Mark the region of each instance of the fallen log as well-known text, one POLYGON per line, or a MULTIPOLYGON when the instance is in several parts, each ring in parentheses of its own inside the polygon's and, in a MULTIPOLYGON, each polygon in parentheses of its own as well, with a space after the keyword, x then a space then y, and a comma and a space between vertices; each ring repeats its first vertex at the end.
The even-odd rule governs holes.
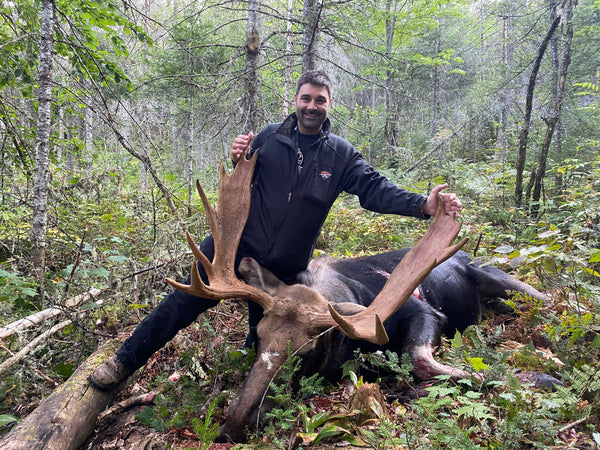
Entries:
POLYGON ((64 306, 56 305, 23 318, 0 328, 0 339, 6 338, 17 332, 21 331, 30 327, 38 324, 48 319, 64 313, 65 308, 72 308, 90 300, 96 297, 102 292, 100 289, 93 288, 84 293, 67 300, 64 306))
MULTIPOLYGON (((106 342, 85 361, 79 367, 67 381, 60 386, 31 413, 13 428, 0 442, 0 450, 75 450, 81 447, 93 430, 98 416, 114 399, 120 388, 108 391, 101 391, 91 386, 88 381, 89 374, 101 363, 114 354, 123 342, 125 334, 106 342)), ((124 380, 120 386, 125 386, 128 380, 124 380)))

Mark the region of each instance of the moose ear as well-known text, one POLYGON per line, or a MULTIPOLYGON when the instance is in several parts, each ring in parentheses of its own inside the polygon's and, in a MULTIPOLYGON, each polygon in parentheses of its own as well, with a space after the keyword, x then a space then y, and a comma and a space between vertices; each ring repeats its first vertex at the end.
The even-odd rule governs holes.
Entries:
POLYGON ((271 272, 262 266, 252 258, 248 257, 242 259, 239 265, 239 272, 246 283, 263 290, 273 296, 285 284, 281 281, 271 272))
POLYGON ((332 307, 342 316, 350 316, 358 313, 366 309, 366 307, 359 304, 348 302, 343 302, 339 303, 332 303, 332 307))

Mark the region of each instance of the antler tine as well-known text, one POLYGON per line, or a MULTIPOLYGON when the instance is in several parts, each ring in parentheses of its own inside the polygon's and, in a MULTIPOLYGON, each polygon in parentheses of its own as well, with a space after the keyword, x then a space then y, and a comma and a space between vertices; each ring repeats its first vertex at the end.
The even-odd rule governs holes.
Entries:
MULTIPOLYGON (((209 226, 214 237, 215 233, 219 233, 218 220, 215 210, 211 204, 200 183, 199 180, 196 180, 196 186, 207 216, 209 222, 209 226)), ((221 174, 223 169, 223 164, 221 161, 220 166, 221 174)), ((221 179, 223 175, 221 175, 221 179)), ((188 242, 189 244, 189 237, 188 242)))
POLYGON ((457 221, 455 215, 445 215, 443 201, 438 196, 438 206, 434 219, 427 232, 406 255, 394 270, 382 290, 367 309, 353 316, 342 316, 329 306, 331 316, 345 334, 352 339, 362 339, 381 345, 387 343, 389 339, 382 324, 390 317, 407 301, 417 287, 435 267, 457 252, 469 239, 464 239, 456 245, 450 246, 460 231, 461 222, 457 221))
POLYGON ((175 288, 198 297, 218 300, 230 298, 248 298, 258 303, 266 310, 272 303, 270 296, 261 290, 249 285, 238 279, 235 273, 235 263, 237 251, 241 237, 250 209, 251 183, 256 161, 256 151, 250 158, 246 160, 246 152, 240 159, 231 174, 227 174, 223 162, 220 166, 219 201, 217 210, 211 205, 199 182, 197 182, 197 188, 206 212, 214 241, 215 254, 212 263, 202 252, 190 234, 186 233, 189 246, 199 263, 203 266, 208 278, 208 284, 204 283, 199 273, 197 262, 192 263, 190 285, 181 284, 170 279, 165 280, 175 288))

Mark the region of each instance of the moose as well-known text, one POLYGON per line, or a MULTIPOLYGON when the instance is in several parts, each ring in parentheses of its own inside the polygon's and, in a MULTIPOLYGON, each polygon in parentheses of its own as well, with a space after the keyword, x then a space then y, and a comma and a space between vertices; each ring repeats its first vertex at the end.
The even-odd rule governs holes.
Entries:
POLYGON ((166 279, 174 287, 199 297, 213 299, 247 299, 258 303, 265 312, 258 326, 257 359, 229 409, 225 422, 220 429, 220 440, 243 442, 246 438, 247 429, 257 425, 265 413, 264 394, 286 359, 288 346, 303 358, 303 374, 318 372, 326 378, 338 373, 341 365, 358 347, 365 351, 385 349, 409 354, 415 376, 424 380, 443 373, 457 378, 469 376, 468 372, 436 362, 433 355, 442 334, 462 330, 480 320, 483 299, 508 298, 509 291, 517 291, 541 300, 548 300, 544 294, 497 268, 479 265, 461 249, 467 239, 451 246, 462 226, 454 216, 446 215, 441 204, 427 232, 414 247, 370 256, 337 260, 326 256, 312 260, 306 270, 298 276, 299 283, 286 285, 251 258, 243 258, 238 268, 243 280, 236 277, 235 266, 237 249, 250 206, 250 187, 257 154, 249 158, 242 157, 231 174, 227 174, 222 163, 217 210, 213 208, 198 182, 197 188, 206 212, 215 243, 215 254, 212 262, 201 252, 191 235, 187 233, 188 243, 197 260, 192 265, 190 285, 166 279), (196 267, 198 263, 204 267, 209 283, 203 282, 196 267))

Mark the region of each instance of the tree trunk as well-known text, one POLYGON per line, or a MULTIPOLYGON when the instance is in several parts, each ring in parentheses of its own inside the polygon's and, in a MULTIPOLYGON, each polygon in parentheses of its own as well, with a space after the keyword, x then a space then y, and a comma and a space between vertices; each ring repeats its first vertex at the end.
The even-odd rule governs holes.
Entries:
MULTIPOLYGON (((194 191, 193 154, 195 145, 194 114, 195 110, 194 107, 195 87, 192 81, 189 86, 190 91, 189 94, 189 109, 188 132, 188 142, 186 156, 185 171, 184 171, 187 182, 188 189, 187 196, 187 203, 188 205, 187 216, 192 217, 194 210, 192 206, 192 203, 194 191)), ((192 80, 194 75, 193 64, 190 57, 191 78, 192 80)))
POLYGON ((318 28, 319 20, 322 6, 313 0, 304 0, 303 14, 304 18, 304 25, 302 47, 302 72, 316 69, 318 28))
MULTIPOLYGON (((508 88, 504 88, 501 93, 501 104, 499 125, 497 134, 496 145, 500 152, 499 156, 501 161, 505 162, 508 158, 508 140, 507 136, 508 120, 510 108, 510 98, 508 88)), ((511 16, 508 12, 503 19, 503 64, 505 68, 505 73, 510 73, 510 68, 512 65, 513 59, 512 55, 514 50, 512 44, 509 43, 509 38, 511 26, 511 16)))
MULTIPOLYGON (((389 69, 386 72, 386 88, 384 92, 385 98, 385 106, 386 110, 384 132, 384 137, 388 151, 389 161, 393 167, 397 167, 398 162, 393 160, 394 149, 399 145, 399 137, 397 124, 398 118, 396 102, 396 96, 392 94, 394 86, 394 71, 389 69)), ((386 55, 392 62, 393 40, 395 32, 396 19, 395 8, 396 2, 392 4, 392 0, 387 0, 386 5, 386 9, 388 13, 385 20, 386 26, 386 55)))
POLYGON ((71 376, 67 381, 60 386, 31 413, 11 430, 0 442, 0 450, 74 450, 81 447, 93 430, 98 416, 115 397, 117 390, 107 391, 101 391, 89 385, 88 376, 97 366, 113 354, 121 345, 123 336, 109 341, 102 346, 85 361, 71 376))
POLYGON ((246 134, 251 131, 256 131, 258 124, 258 116, 257 112, 258 108, 259 83, 258 70, 258 63, 260 48, 260 38, 259 34, 260 24, 260 0, 250 0, 248 6, 248 13, 246 43, 245 87, 243 105, 243 132, 246 134))
POLYGON ((172 154, 172 159, 174 167, 180 164, 179 141, 179 133, 176 119, 177 113, 177 109, 175 105, 169 105, 169 119, 171 123, 171 132, 172 154))
POLYGON ((533 101, 533 96, 538 72, 544 55, 549 42, 560 21, 560 16, 557 16, 551 25, 538 50, 537 55, 529 80, 526 97, 525 116, 523 126, 519 134, 516 166, 515 199, 516 206, 520 207, 522 203, 523 189, 523 174, 525 165, 527 145, 527 140, 530 127, 533 101))
POLYGON ((289 113, 291 94, 291 77, 293 58, 292 54, 293 50, 293 0, 288 0, 287 11, 286 45, 285 56, 286 54, 285 63, 284 83, 283 106, 283 117, 287 117, 289 113))
POLYGON ((38 112, 36 136, 33 212, 31 235, 31 258, 40 289, 43 293, 46 255, 47 210, 48 196, 49 156, 51 121, 52 85, 52 68, 54 5, 54 0, 42 0, 41 36, 40 53, 40 63, 38 79, 39 84, 38 101, 38 112))
POLYGON ((86 171, 86 175, 90 176, 93 171, 94 154, 93 149, 93 118, 92 109, 87 106, 84 110, 84 114, 82 126, 83 130, 84 141, 85 149, 86 171))
MULTIPOLYGON (((142 197, 148 188, 148 171, 146 166, 142 164, 141 166, 140 179, 140 201, 141 203, 142 197)), ((147 145, 146 140, 146 136, 143 132, 140 137, 140 141, 141 149, 142 154, 148 157, 147 145)))
POLYGON ((539 207, 536 203, 540 201, 541 195, 542 185, 546 170, 547 158, 556 126, 560 119, 564 97, 564 91, 568 69, 571 59, 571 44, 573 36, 573 4, 572 0, 567 0, 563 13, 566 24, 566 30, 564 38, 564 45, 561 60, 560 58, 558 77, 556 85, 554 105, 548 118, 543 118, 547 125, 547 129, 541 150, 538 169, 535 178, 532 197, 533 204, 531 211, 534 216, 537 214, 539 207))
MULTIPOLYGON (((431 134, 434 139, 438 134, 440 126, 441 106, 441 70, 439 64, 435 64, 433 76, 433 115, 431 125, 431 134)), ((439 25, 435 32, 434 54, 435 58, 439 57, 441 49, 441 41, 439 25)))

